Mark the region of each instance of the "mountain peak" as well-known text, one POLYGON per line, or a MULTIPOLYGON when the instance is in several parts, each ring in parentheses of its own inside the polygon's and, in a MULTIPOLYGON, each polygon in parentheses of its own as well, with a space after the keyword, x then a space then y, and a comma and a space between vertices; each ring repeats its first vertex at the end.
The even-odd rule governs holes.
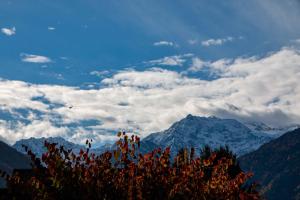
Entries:
POLYGON ((246 126, 236 120, 232 119, 221 119, 214 116, 208 117, 204 117, 194 116, 190 114, 186 116, 186 117, 179 121, 174 123, 170 128, 164 131, 157 133, 151 134, 142 140, 151 143, 164 148, 165 147, 170 146, 174 153, 178 152, 181 148, 188 147, 202 148, 203 146, 208 145, 214 148, 227 145, 233 150, 236 154, 241 155, 253 150, 257 149, 260 145, 270 140, 270 138, 266 136, 258 136, 254 135, 250 129, 246 126))
POLYGON ((190 114, 189 113, 186 117, 179 121, 179 122, 184 121, 182 122, 189 121, 194 121, 192 120, 199 121, 203 120, 206 121, 221 120, 223 120, 215 116, 207 116, 209 117, 202 116, 198 116, 190 114))
POLYGON ((82 148, 84 148, 84 146, 76 144, 73 143, 66 140, 62 137, 51 137, 47 138, 43 137, 39 138, 35 138, 31 137, 32 138, 24 139, 20 140, 16 142, 13 146, 15 149, 22 153, 26 153, 22 145, 25 145, 29 147, 29 149, 39 157, 47 150, 44 147, 44 142, 47 141, 51 143, 56 143, 63 146, 67 149, 71 149, 75 151, 76 152, 80 150, 82 148))
POLYGON ((192 119, 196 116, 191 115, 193 114, 189 114, 184 118, 187 119, 192 119))
MULTIPOLYGON (((22 153, 26 154, 26 152, 23 147, 22 145, 26 145, 29 149, 39 157, 43 156, 41 155, 47 150, 44 146, 44 142, 47 141, 51 143, 55 143, 59 145, 59 146, 63 146, 64 148, 69 150, 71 149, 74 153, 78 153, 81 149, 85 149, 87 148, 83 145, 73 143, 67 140, 62 137, 54 137, 44 138, 46 137, 38 138, 34 138, 32 137, 28 139, 23 139, 16 142, 13 146, 16 150, 22 153)), ((110 147, 111 146, 106 145, 106 146, 91 149, 90 153, 91 152, 98 154, 102 153, 104 151, 110 147)))

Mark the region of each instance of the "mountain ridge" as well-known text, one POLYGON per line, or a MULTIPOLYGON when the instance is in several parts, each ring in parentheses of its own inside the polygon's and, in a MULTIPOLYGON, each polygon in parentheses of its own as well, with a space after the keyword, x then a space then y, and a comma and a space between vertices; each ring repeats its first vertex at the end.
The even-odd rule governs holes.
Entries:
MULTIPOLYGON (((0 141, 0 169, 8 173, 10 173, 15 169, 25 169, 30 168, 30 159, 25 155, 19 152, 15 149, 4 142, 0 141)), ((5 181, 4 179, 0 177, 0 188, 5 186, 5 181)))
MULTIPOLYGON (((281 135, 284 129, 277 130, 262 123, 255 123, 249 124, 240 122, 234 119, 222 119, 214 116, 206 117, 194 116, 190 114, 184 118, 176 122, 164 131, 153 133, 142 139, 142 152, 148 152, 157 147, 164 147, 171 146, 172 152, 174 154, 181 148, 194 146, 198 151, 207 144, 215 148, 227 145, 238 155, 242 155, 257 149, 261 145, 281 135), (272 134, 268 133, 272 130, 272 134), (243 146, 240 149, 239 146, 243 146)), ((64 146, 67 149, 73 149, 73 151, 78 153, 80 149, 85 149, 85 146, 70 142, 61 137, 52 137, 48 138, 32 138, 19 140, 12 146, 20 152, 25 153, 24 149, 21 144, 25 144, 35 153, 40 156, 45 152, 44 145, 45 140, 64 146)), ((106 150, 110 150, 110 147, 104 146, 90 150, 96 153, 100 153, 106 150)))
MULTIPOLYGON (((63 146, 65 149, 70 150, 70 149, 75 153, 79 153, 81 149, 84 150, 87 148, 83 145, 73 143, 61 137, 51 137, 47 138, 43 137, 39 138, 35 138, 31 137, 31 138, 19 140, 11 147, 15 148, 18 151, 24 154, 26 154, 26 152, 24 148, 23 149, 23 145, 27 146, 29 149, 39 157, 41 157, 43 153, 47 152, 46 151, 46 149, 44 146, 44 142, 46 141, 51 143, 55 143, 59 146, 63 146)), ((106 148, 93 148, 89 150, 91 152, 99 154, 103 152, 106 148)))
POLYGON ((253 180, 258 181, 261 185, 261 193, 269 199, 279 200, 284 199, 300 199, 300 127, 298 129, 288 132, 278 138, 271 141, 263 145, 257 150, 243 156, 238 159, 243 170, 250 171, 254 172, 253 180))
POLYGON ((234 119, 221 119, 214 116, 208 117, 200 117, 189 114, 184 118, 179 121, 174 123, 170 128, 164 131, 153 133, 146 137, 142 141, 144 144, 151 141, 152 145, 149 147, 158 146, 165 148, 165 147, 170 146, 173 154, 182 148, 187 147, 193 147, 199 150, 206 145, 216 148, 228 145, 233 152, 239 155, 241 155, 258 148, 262 144, 271 140, 273 138, 263 133, 259 136, 246 126, 240 122, 234 119))

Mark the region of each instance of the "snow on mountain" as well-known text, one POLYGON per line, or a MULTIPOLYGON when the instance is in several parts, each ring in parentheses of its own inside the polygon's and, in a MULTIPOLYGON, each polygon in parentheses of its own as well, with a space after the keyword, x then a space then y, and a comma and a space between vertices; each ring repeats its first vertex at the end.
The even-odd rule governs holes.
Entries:
MULTIPOLYGON (((278 137, 289 130, 294 130, 297 126, 281 128, 276 128, 270 127, 263 123, 259 122, 252 122, 242 123, 233 119, 222 119, 215 117, 200 117, 189 115, 187 117, 175 123, 168 129, 164 131, 151 134, 142 140, 142 152, 148 152, 157 147, 165 148, 170 145, 171 149, 172 155, 176 154, 181 148, 188 147, 194 147, 198 153, 203 146, 208 145, 214 148, 227 145, 235 153, 239 156, 248 153, 257 149, 263 144, 278 137)), ((60 137, 51 137, 49 138, 32 138, 20 140, 12 146, 21 152, 25 153, 24 148, 22 148, 22 144, 26 145, 35 153, 40 156, 45 152, 44 141, 46 140, 49 142, 64 146, 67 149, 71 149, 77 154, 81 149, 85 149, 85 146, 80 145, 69 142, 60 137)), ((99 154, 106 150, 111 150, 111 145, 92 149, 90 151, 99 154)))
POLYGON ((284 133, 295 130, 295 129, 300 128, 300 125, 294 125, 283 127, 271 127, 261 122, 244 122, 246 123, 242 123, 246 126, 251 130, 257 135, 267 135, 274 138, 277 138, 284 134, 284 133))
POLYGON ((273 138, 265 134, 258 134, 250 129, 248 127, 234 119, 222 119, 215 117, 200 117, 189 115, 187 117, 175 123, 167 130, 160 132, 151 134, 142 140, 144 146, 145 144, 147 148, 143 151, 149 150, 154 147, 164 147, 170 146, 171 148, 172 156, 182 148, 187 147, 194 147, 199 152, 202 147, 208 145, 213 148, 228 145, 232 151, 238 155, 242 155, 257 149, 263 144, 271 140, 273 138))
MULTIPOLYGON (((58 147, 61 146, 68 150, 71 149, 75 153, 79 153, 80 149, 86 150, 85 149, 87 148, 85 146, 73 143, 68 141, 61 137, 52 137, 46 138, 42 137, 44 138, 35 138, 23 139, 16 142, 13 146, 16 149, 20 152, 26 154, 25 150, 22 146, 22 145, 26 145, 29 149, 39 157, 45 152, 46 152, 46 147, 45 149, 44 144, 45 140, 48 142, 53 143, 57 143, 58 147)), ((98 154, 101 154, 99 153, 103 152, 102 148, 94 148, 96 149, 91 149, 90 153, 91 152, 98 154)))

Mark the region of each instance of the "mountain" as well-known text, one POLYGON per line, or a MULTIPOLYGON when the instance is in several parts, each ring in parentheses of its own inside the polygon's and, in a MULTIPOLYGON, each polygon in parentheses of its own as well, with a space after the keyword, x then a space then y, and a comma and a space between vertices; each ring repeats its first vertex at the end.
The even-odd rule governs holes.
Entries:
MULTIPOLYGON (((73 143, 68 141, 61 137, 54 137, 44 138, 46 137, 38 138, 32 138, 34 137, 27 139, 23 139, 16 142, 13 146, 16 150, 24 154, 26 154, 26 152, 22 145, 26 145, 29 149, 39 157, 41 157, 44 152, 46 152, 46 148, 44 146, 44 142, 47 141, 51 143, 57 143, 58 146, 62 146, 66 149, 73 149, 71 150, 75 153, 79 153, 80 149, 86 150, 85 149, 87 148, 85 146, 73 143)), ((90 152, 97 153, 95 154, 99 154, 104 151, 103 150, 102 148, 95 148, 90 150, 90 152)))
MULTIPOLYGON (((10 173, 14 170, 12 169, 25 169, 30 168, 30 161, 28 157, 20 153, 16 150, 5 143, 1 141, 0 142, 0 169, 6 172, 10 173)), ((0 178, 0 188, 5 186, 5 182, 4 179, 0 178)))
MULTIPOLYGON (((215 148, 222 146, 228 145, 232 151, 238 155, 242 155, 258 149, 263 144, 271 140, 280 135, 282 131, 288 129, 280 129, 272 128, 262 123, 257 122, 245 123, 245 124, 233 119, 222 119, 215 117, 200 117, 189 115, 187 117, 175 123, 167 130, 160 132, 151 134, 142 140, 142 152, 148 152, 157 147, 165 147, 170 146, 172 154, 173 156, 179 150, 184 147, 194 147, 199 151, 205 144, 215 148)), ((67 149, 71 149, 77 154, 81 149, 85 149, 85 146, 80 145, 67 141, 63 138, 59 137, 52 137, 48 138, 35 138, 23 139, 17 142, 12 146, 20 152, 25 153, 22 143, 30 148, 39 157, 45 152, 44 141, 46 140, 49 142, 64 146, 67 149)), ((91 152, 98 154, 102 153, 105 150, 111 149, 109 145, 103 147, 91 149, 91 152)))
POLYGON ((300 125, 295 124, 293 125, 281 127, 271 127, 261 122, 257 122, 253 121, 252 122, 248 122, 242 123, 250 129, 257 135, 266 135, 270 136, 274 138, 280 137, 282 135, 287 132, 292 131, 298 128, 300 128, 300 125))
POLYGON ((253 179, 257 181, 261 184, 261 193, 267 197, 267 199, 278 200, 287 199, 285 200, 300 199, 300 128, 295 130, 287 133, 278 138, 267 143, 262 146, 257 150, 239 158, 240 164, 242 168, 247 171, 253 171, 255 175, 253 179))
POLYGON ((259 135, 243 124, 233 119, 222 119, 215 117, 200 117, 189 115, 187 117, 175 123, 167 130, 160 132, 151 134, 142 140, 143 146, 146 146, 144 151, 150 150, 154 147, 164 147, 170 146, 172 154, 174 154, 184 147, 193 147, 199 151, 203 146, 208 145, 214 148, 222 146, 228 145, 232 151, 238 155, 242 155, 257 149, 263 144, 271 140, 273 138, 264 133, 259 135))

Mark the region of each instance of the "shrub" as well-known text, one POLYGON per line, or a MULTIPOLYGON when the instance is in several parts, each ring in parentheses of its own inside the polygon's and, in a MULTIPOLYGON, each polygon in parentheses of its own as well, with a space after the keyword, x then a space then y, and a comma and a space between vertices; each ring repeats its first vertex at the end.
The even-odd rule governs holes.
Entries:
POLYGON ((8 184, 8 191, 11 198, 21 199, 107 199, 105 200, 116 199, 152 199, 197 199, 201 200, 222 199, 259 199, 259 196, 255 189, 255 185, 251 184, 247 184, 248 180, 252 175, 241 170, 234 155, 227 148, 221 148, 217 150, 212 150, 208 147, 204 148, 200 156, 195 156, 194 149, 182 149, 175 158, 171 160, 169 147, 165 149, 158 148, 148 153, 143 155, 139 152, 140 146, 140 139, 136 136, 129 137, 124 133, 118 133, 120 138, 116 145, 115 150, 105 152, 100 155, 90 154, 91 141, 87 141, 88 150, 81 150, 78 155, 74 154, 71 150, 67 150, 63 147, 56 144, 45 142, 45 146, 48 150, 43 155, 41 159, 36 157, 28 148, 27 152, 33 162, 33 167, 30 175, 24 175, 17 172, 11 176, 7 176, 8 184))

